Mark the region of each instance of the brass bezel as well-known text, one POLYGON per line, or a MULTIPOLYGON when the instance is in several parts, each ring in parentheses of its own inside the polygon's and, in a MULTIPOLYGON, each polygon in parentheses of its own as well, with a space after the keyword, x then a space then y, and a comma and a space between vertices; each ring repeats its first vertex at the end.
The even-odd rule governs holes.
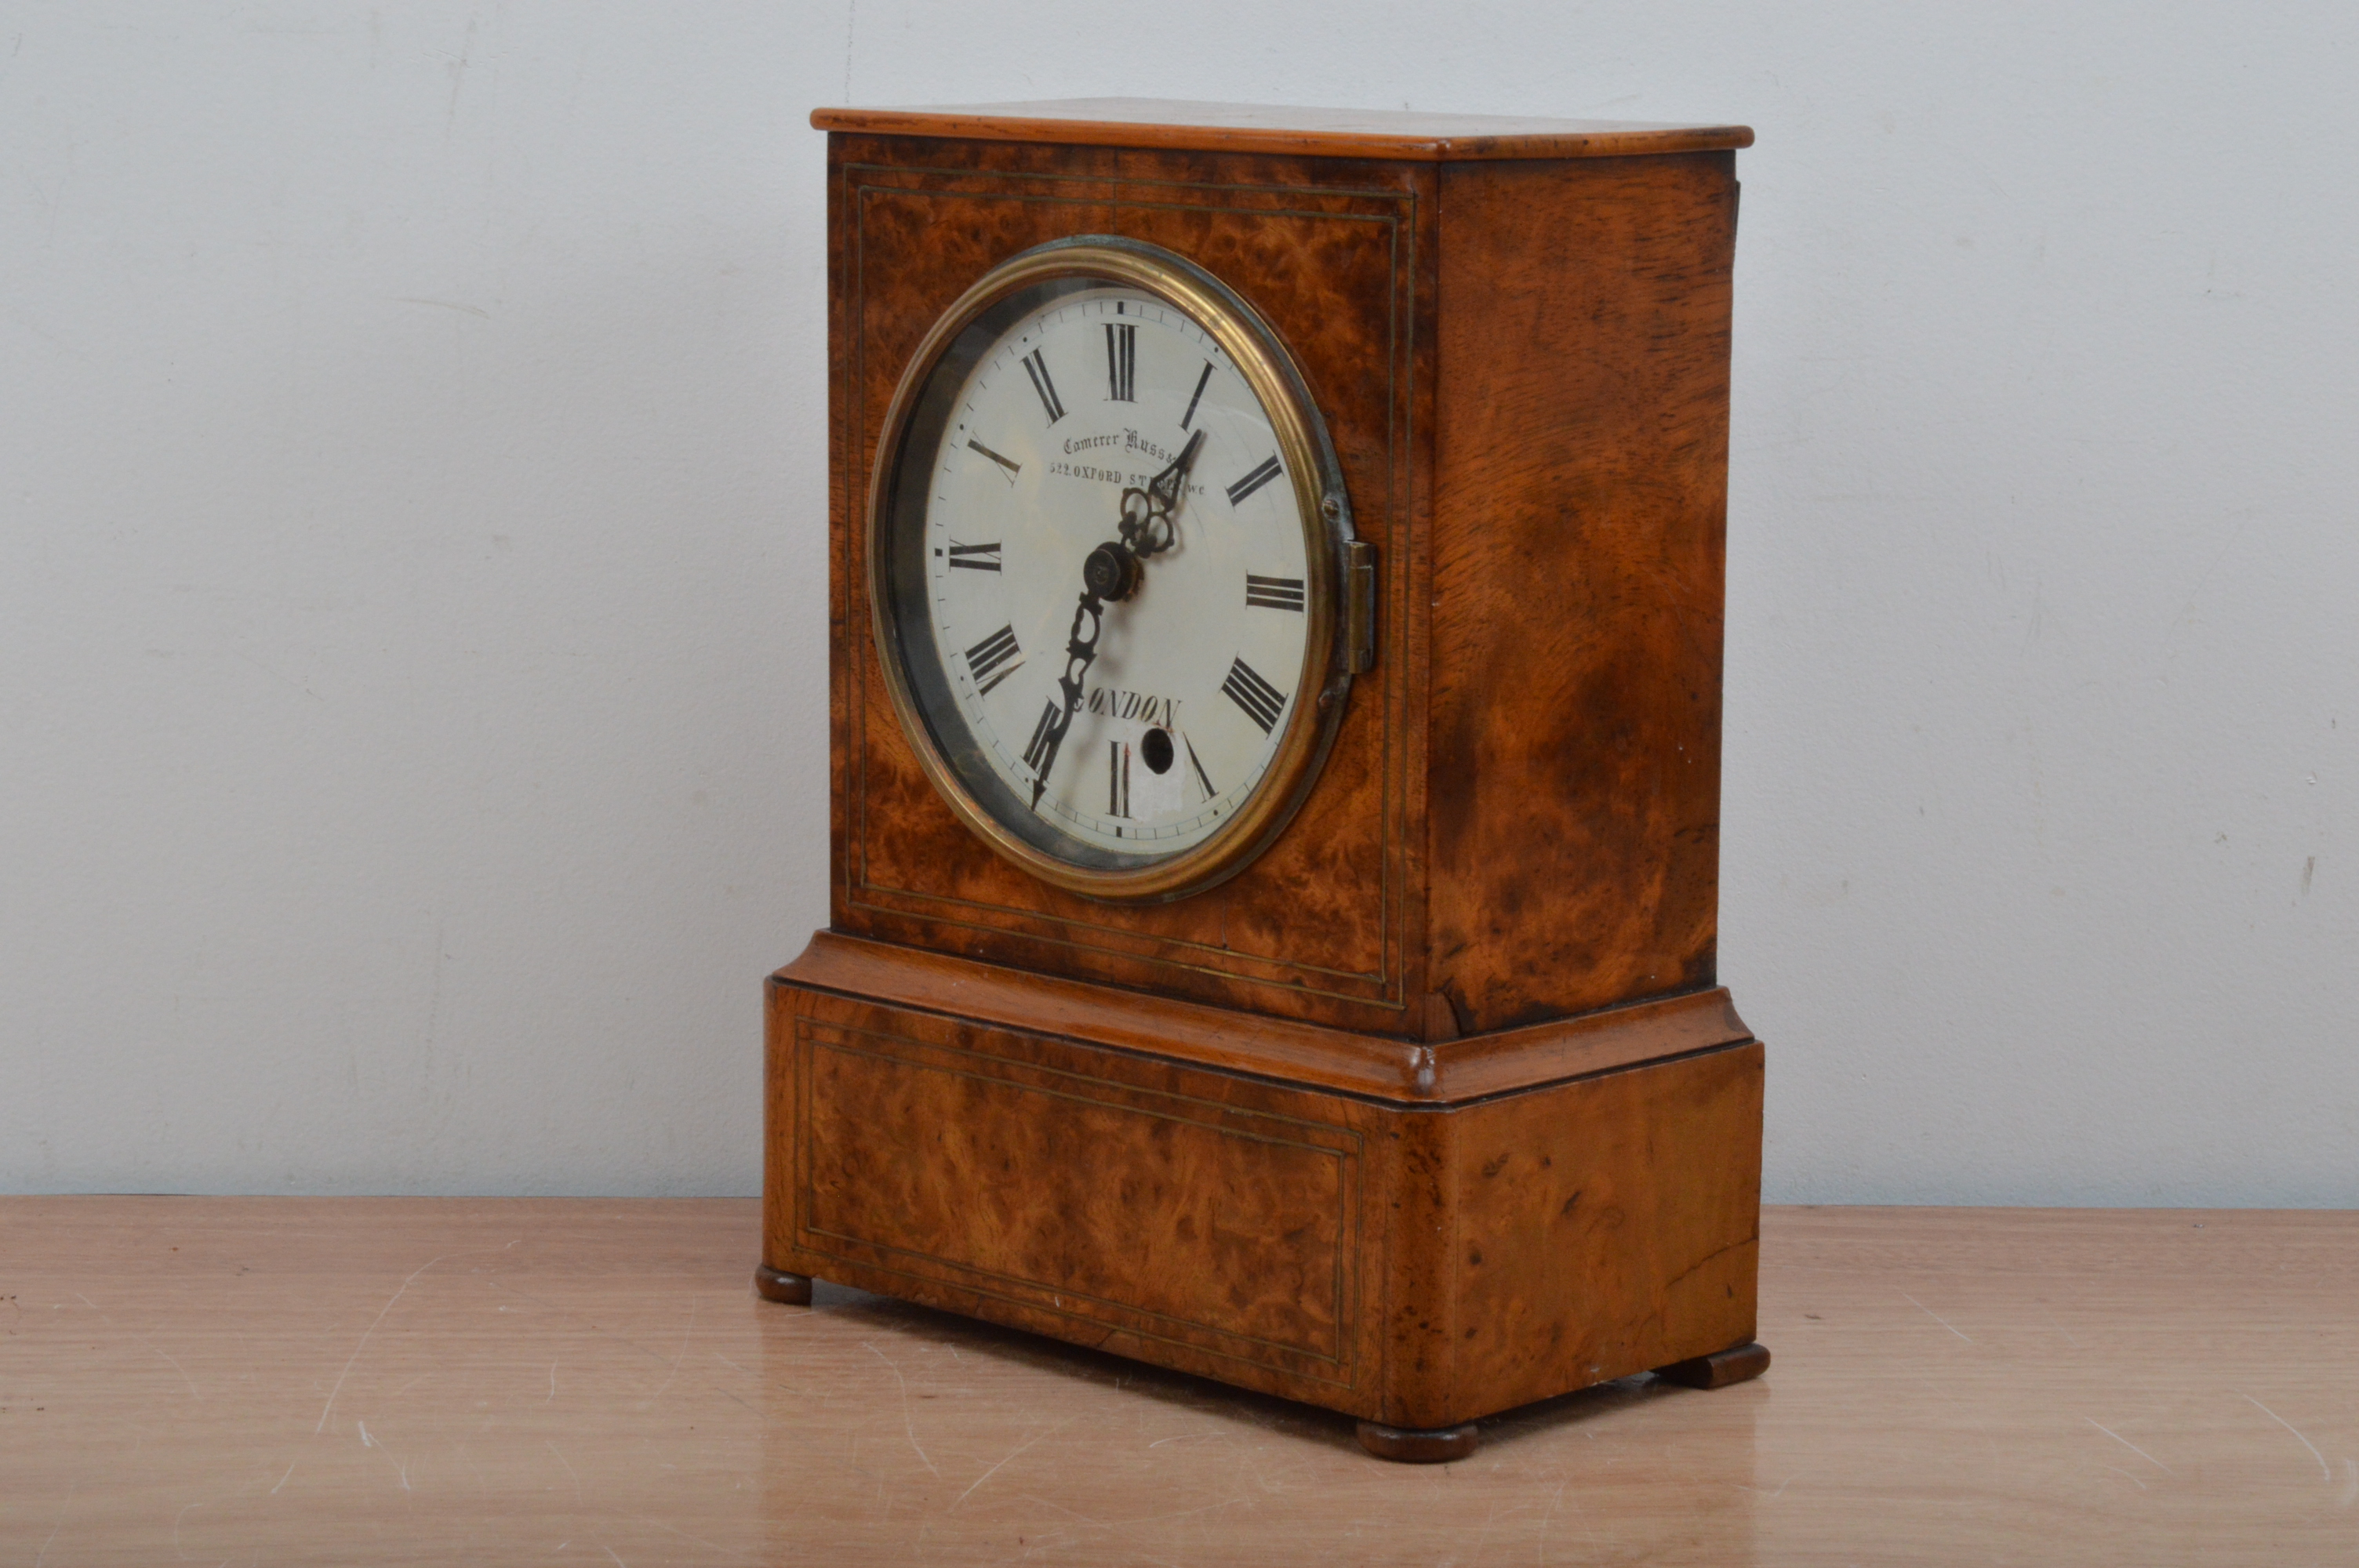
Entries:
POLYGON ((994 850, 1045 882, 1093 899, 1126 903, 1169 902, 1205 890, 1238 873, 1274 841, 1306 798, 1340 725, 1352 679, 1342 598, 1353 534, 1350 508, 1332 440, 1294 362, 1275 333, 1242 297, 1197 265, 1162 248, 1114 236, 1081 236, 1034 247, 992 268, 943 313, 920 343, 902 374, 882 427, 869 490, 864 544, 873 633, 896 714, 930 782, 961 819, 994 850), (1190 315, 1234 362, 1271 420, 1305 531, 1307 634, 1296 700, 1271 766, 1232 819, 1196 845, 1125 871, 1082 866, 1052 855, 1015 835, 977 800, 944 755, 905 675, 890 580, 889 529, 909 425, 937 366, 964 330, 984 312, 1020 290, 1058 278, 1081 278, 1137 288, 1190 315))

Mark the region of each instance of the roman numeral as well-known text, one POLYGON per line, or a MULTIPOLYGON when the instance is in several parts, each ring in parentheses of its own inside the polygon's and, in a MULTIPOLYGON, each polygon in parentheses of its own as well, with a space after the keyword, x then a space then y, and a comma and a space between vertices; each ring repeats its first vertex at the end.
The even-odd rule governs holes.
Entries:
POLYGON ((1240 658, 1235 658, 1221 689, 1266 733, 1269 733, 1288 699, 1240 658))
POLYGON ((1024 752, 1024 762, 1038 773, 1051 752, 1051 743, 1056 723, 1063 711, 1060 702, 1051 697, 1046 704, 1041 717, 1024 752))
POLYGON ((1134 402, 1136 329, 1135 325, 1106 323, 1105 330, 1110 384, 1110 401, 1134 402))
POLYGON ((1023 362, 1048 414, 1049 425, 1053 425, 1064 416, 1065 410, 1060 400, 1040 351, 1035 349, 1023 362))
POLYGON ((1186 410, 1180 423, 1181 428, 1186 429, 1190 427, 1191 419, 1213 368, 1212 362, 1206 362, 1186 410))
POLYGON ((974 439, 970 438, 967 446, 1006 470, 1011 482, 1020 471, 1020 464, 1002 455, 974 439))
POLYGON ((1001 544, 960 545, 953 542, 949 547, 949 568, 997 572, 1002 570, 1001 544))
POLYGON ((1282 472, 1277 457, 1272 456, 1228 488, 1226 492, 1233 507, 1241 503, 1244 500, 1278 476, 1282 472))
POLYGON ((1190 761, 1209 802, 1218 795, 1192 746, 1192 741, 1185 741, 1190 761))
POLYGON ((1130 816, 1129 761, 1129 748, 1119 741, 1110 741, 1109 816, 1126 817, 1130 816))
POLYGON ((986 696, 1021 665, 1020 650, 1011 626, 1005 626, 967 650, 965 655, 973 679, 980 683, 978 696, 986 696))
POLYGON ((1246 574, 1245 603, 1249 607, 1260 607, 1299 611, 1305 609, 1305 586, 1302 579, 1275 578, 1246 574))

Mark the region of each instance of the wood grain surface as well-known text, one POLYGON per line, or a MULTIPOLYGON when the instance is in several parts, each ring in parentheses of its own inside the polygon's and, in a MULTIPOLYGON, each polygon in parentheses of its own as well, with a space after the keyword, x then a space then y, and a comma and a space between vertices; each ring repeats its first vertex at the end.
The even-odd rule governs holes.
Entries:
POLYGON ((1186 1060, 1201 1065, 1314 1085, 1364 1097, 1428 1104, 1457 1103, 1751 1039, 1723 989, 1689 992, 1505 1031, 1422 1044, 1235 1011, 1178 999, 1151 996, 821 931, 799 957, 772 977, 773 985, 794 985, 1186 1060))
POLYGON ((1700 151, 1632 144, 1621 155, 1424 160, 1358 142, 1279 149, 1163 135, 1132 119, 1099 142, 1024 136, 1025 121, 960 120, 973 135, 918 134, 898 119, 829 112, 832 375, 834 931, 1428 1045, 1712 986, 1715 973, 1722 626, 1734 141, 1700 151), (864 514, 885 413, 914 348, 940 312, 989 267, 1049 239, 1116 233, 1188 256, 1239 289, 1289 347, 1326 418, 1379 584, 1377 667, 1356 680, 1333 748, 1299 816, 1262 857, 1232 881, 1169 905, 1111 906, 1047 887, 991 851, 934 793, 886 695, 865 596, 864 514))
POLYGON ((1430 986, 1469 1033, 1713 983, 1715 961, 1731 281, 1737 197, 1731 153, 1623 159, 1451 166, 1444 169, 1430 677, 1430 986))
POLYGON ((1753 144, 1749 127, 1369 110, 1328 109, 1117 98, 1101 98, 990 104, 894 108, 821 108, 811 114, 811 124, 823 130, 958 139, 970 138, 1390 158, 1413 161, 1560 158, 1740 148, 1753 144))
POLYGON ((2254 1212, 1778 1209, 1764 1213, 1761 1319, 1777 1360, 1764 1379, 1708 1393, 1630 1379, 1490 1421, 1474 1457, 1431 1470, 1385 1465, 1360 1451, 1351 1419, 821 1282, 808 1310, 757 1300, 747 1278, 759 1220, 751 1199, 671 1202, 0 1197, 0 1561, 30 1564, 538 1563, 2353 1563, 2359 1548, 2359 1214, 2254 1212))
POLYGON ((913 350, 941 311, 990 267, 1040 243, 1077 234, 1115 234, 1174 250, 1242 288, 1292 351, 1326 419, 1353 503, 1356 530, 1377 549, 1384 624, 1408 626, 1418 561, 1411 455, 1421 376, 1415 314, 1430 296, 1432 165, 842 135, 831 138, 832 408, 835 429, 832 533, 841 613, 833 636, 833 929, 1344 1026, 1412 1035, 1420 929, 1421 779, 1408 633, 1381 638, 1378 668, 1360 676, 1318 783, 1290 828, 1240 878, 1169 905, 1102 903, 1043 884, 988 849, 933 791, 887 697, 866 601, 865 512, 883 419, 913 350))
MULTIPOLYGON (((810 988, 790 966, 768 992, 765 1267, 896 1295, 1407 1428, 1441 1427, 1754 1339, 1763 1050, 1749 1039, 1454 1104, 1334 1091, 1313 1071, 1250 1075, 1158 1051, 1110 1047, 1035 1019, 1005 1023, 883 1000, 908 989, 894 971, 924 956, 865 944, 880 982, 844 992, 810 988)), ((1257 1037, 1303 1027, 1233 1014, 1224 1054, 1251 1061, 1257 1037)), ((1098 1002, 1093 1015, 1149 1033, 1169 1006, 1128 1007, 1120 993, 1098 1002)))

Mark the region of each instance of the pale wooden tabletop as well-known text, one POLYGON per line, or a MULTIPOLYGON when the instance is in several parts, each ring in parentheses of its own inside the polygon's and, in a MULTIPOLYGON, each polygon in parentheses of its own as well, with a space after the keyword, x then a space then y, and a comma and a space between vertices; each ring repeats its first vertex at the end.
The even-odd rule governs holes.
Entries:
POLYGON ((0 1198, 0 1562, 34 1563, 2359 1563, 2359 1216, 2343 1213, 1786 1208, 1765 1216, 1762 1336, 1777 1360, 1763 1380, 1706 1394, 1633 1379, 1501 1417, 1473 1460, 1423 1469, 1368 1459, 1345 1419, 823 1284, 812 1310, 769 1305, 749 1292, 758 1217, 753 1202, 0 1198))

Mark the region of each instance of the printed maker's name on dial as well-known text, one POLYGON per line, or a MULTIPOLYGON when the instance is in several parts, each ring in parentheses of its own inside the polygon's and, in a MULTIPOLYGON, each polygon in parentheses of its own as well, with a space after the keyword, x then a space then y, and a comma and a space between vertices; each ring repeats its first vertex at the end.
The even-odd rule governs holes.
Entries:
MULTIPOLYGON (((1126 428, 1120 433, 1065 439, 1062 449, 1069 455, 1114 447, 1159 463, 1169 463, 1174 454, 1133 429, 1126 428)), ((1127 472, 1089 465, 1050 460, 1045 470, 1049 477, 1071 477, 1085 481, 1138 488, 1146 487, 1153 477, 1146 471, 1127 472)), ((1191 481, 1184 486, 1182 492, 1192 497, 1205 494, 1205 486, 1191 481)))

